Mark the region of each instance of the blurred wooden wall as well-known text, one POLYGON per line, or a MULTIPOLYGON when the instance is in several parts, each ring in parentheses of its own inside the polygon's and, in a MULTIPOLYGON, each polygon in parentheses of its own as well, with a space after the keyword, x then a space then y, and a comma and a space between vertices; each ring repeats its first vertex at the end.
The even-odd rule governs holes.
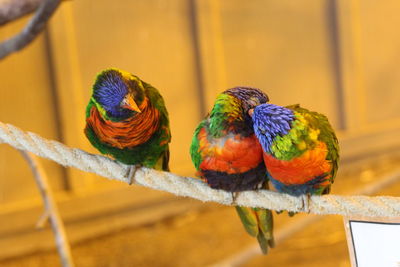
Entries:
MULTIPOLYGON (((400 3, 393 0, 384 2, 351 0, 298 1, 286 0, 277 1, 267 0, 242 1, 236 0, 154 0, 140 1, 122 0, 114 4, 105 0, 64 1, 48 26, 48 30, 26 49, 0 62, 0 120, 37 133, 45 137, 96 153, 83 135, 85 106, 89 98, 94 77, 102 69, 116 67, 132 72, 159 89, 165 98, 170 114, 173 137, 171 147, 171 168, 174 173, 191 176, 194 172, 188 152, 193 130, 212 105, 217 93, 231 87, 241 85, 255 86, 267 92, 272 102, 283 105, 300 103, 304 106, 327 114, 339 133, 344 161, 396 150, 400 147, 400 70, 397 66, 397 60, 400 56, 400 18, 397 13, 400 3)), ((132 188, 72 169, 64 169, 54 163, 42 160, 58 196, 64 217, 78 228, 79 218, 104 215, 116 210, 127 213, 135 205, 153 202, 166 204, 165 199, 172 199, 170 195, 140 188, 132 188)), ((16 236, 23 241, 27 230, 32 231, 35 220, 41 213, 40 199, 28 168, 18 153, 6 145, 1 145, 0 151, 0 216, 3 220, 11 218, 29 218, 18 224, 0 223, 0 246, 16 236)), ((0 29, 0 36, 3 40, 20 29, 28 20, 23 19, 0 29)), ((183 201, 173 203, 175 213, 192 206, 183 201)), ((92 233, 96 235, 117 226, 111 225, 92 233)), ((2 251, 4 255, 18 254, 19 249, 2 251)), ((24 250, 31 251, 41 246, 37 244, 24 250)))

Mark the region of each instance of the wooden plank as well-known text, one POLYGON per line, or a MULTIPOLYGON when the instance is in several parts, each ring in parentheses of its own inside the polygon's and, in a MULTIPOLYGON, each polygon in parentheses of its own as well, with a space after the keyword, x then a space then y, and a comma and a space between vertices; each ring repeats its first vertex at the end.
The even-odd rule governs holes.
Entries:
MULTIPOLYGON (((83 132, 85 122, 84 118, 85 106, 85 99, 81 75, 81 66, 78 56, 78 49, 75 30, 75 21, 73 15, 73 9, 74 3, 70 2, 64 2, 60 7, 48 26, 49 30, 50 51, 51 61, 56 89, 57 105, 59 112, 61 129, 60 129, 62 141, 68 145, 74 147, 82 147, 82 144, 86 142, 83 132)), ((90 174, 85 174, 75 169, 68 169, 68 188, 78 190, 92 185, 94 181, 94 175, 90 174)))
POLYGON ((388 0, 379 5, 366 1, 359 1, 360 11, 359 19, 361 27, 360 32, 360 40, 361 52, 363 52, 363 67, 365 74, 364 78, 365 104, 365 124, 371 126, 381 122, 396 120, 400 120, 400 104, 399 106, 400 92, 399 88, 400 80, 400 71, 398 67, 398 63, 400 56, 400 35, 398 29, 391 25, 399 25, 400 21, 397 10, 400 8, 400 2, 395 0, 388 0))
POLYGON ((365 86, 365 76, 363 59, 364 55, 361 44, 360 4, 359 0, 352 0, 350 1, 340 0, 337 5, 338 9, 338 16, 340 39, 340 54, 342 65, 342 71, 344 95, 344 103, 346 119, 346 129, 350 134, 354 132, 360 131, 361 127, 365 124, 365 99, 366 95, 365 86))
POLYGON ((197 12, 196 16, 197 22, 196 21, 198 37, 197 38, 200 51, 201 65, 203 77, 201 77, 203 81, 203 91, 205 102, 205 109, 207 113, 211 109, 218 94, 227 88, 225 59, 225 55, 222 30, 221 5, 220 0, 194 0, 197 12))
POLYGON ((256 0, 244 3, 237 0, 229 1, 197 1, 200 32, 200 44, 202 56, 205 90, 207 109, 211 108, 217 94, 225 89, 236 86, 251 86, 260 88, 268 94, 272 103, 283 105, 299 103, 308 108, 322 112, 328 115, 333 125, 340 126, 340 121, 337 102, 341 100, 338 94, 335 82, 336 78, 330 32, 330 22, 326 16, 328 7, 325 1, 311 1, 299 2, 287 0, 275 2, 271 1, 256 0))
POLYGON ((339 143, 341 151, 341 161, 346 162, 351 160, 364 158, 373 157, 377 156, 381 154, 385 154, 389 155, 397 152, 400 148, 400 138, 399 140, 400 125, 394 125, 393 127, 387 128, 374 128, 369 131, 364 131, 351 134, 346 134, 339 137, 339 143))

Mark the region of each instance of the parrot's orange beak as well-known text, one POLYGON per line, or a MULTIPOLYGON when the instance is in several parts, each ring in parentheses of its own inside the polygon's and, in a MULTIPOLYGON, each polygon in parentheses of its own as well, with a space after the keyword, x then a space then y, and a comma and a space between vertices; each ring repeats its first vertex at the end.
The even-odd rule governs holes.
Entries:
POLYGON ((124 99, 124 105, 122 105, 122 107, 130 110, 135 111, 139 113, 141 113, 141 111, 137 105, 133 98, 129 93, 124 99))
POLYGON ((248 113, 250 116, 251 118, 253 116, 254 110, 255 109, 250 109, 248 112, 248 113))

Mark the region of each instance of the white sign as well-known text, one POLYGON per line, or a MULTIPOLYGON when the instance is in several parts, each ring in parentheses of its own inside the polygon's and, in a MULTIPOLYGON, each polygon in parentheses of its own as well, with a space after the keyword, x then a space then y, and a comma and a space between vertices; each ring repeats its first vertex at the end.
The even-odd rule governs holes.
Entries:
POLYGON ((353 218, 345 220, 345 224, 347 232, 348 241, 352 264, 352 266, 356 267, 400 267, 400 218, 393 219, 387 218, 381 218, 355 219, 353 218))

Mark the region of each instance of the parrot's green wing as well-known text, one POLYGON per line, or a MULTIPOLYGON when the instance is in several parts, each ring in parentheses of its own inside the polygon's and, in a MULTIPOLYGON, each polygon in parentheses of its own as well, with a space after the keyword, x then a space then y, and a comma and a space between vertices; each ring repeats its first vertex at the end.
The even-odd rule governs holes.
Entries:
POLYGON ((192 142, 190 148, 190 155, 196 169, 197 170, 199 170, 201 162, 202 162, 202 158, 201 154, 199 150, 200 146, 200 141, 198 135, 200 131, 205 125, 205 120, 203 120, 198 126, 195 130, 195 131, 193 135, 192 142))
POLYGON ((169 166, 169 156, 170 158, 169 144, 171 140, 171 136, 169 123, 168 112, 164 100, 159 91, 149 84, 142 81, 146 91, 146 94, 149 98, 152 104, 159 112, 160 116, 159 120, 161 125, 160 130, 162 132, 158 141, 160 145, 166 145, 167 147, 160 156, 159 159, 155 165, 154 168, 158 170, 170 171, 169 166))
MULTIPOLYGON (((326 159, 331 162, 332 166, 330 182, 333 183, 338 170, 339 154, 339 146, 337 138, 334 131, 329 122, 327 117, 321 113, 310 111, 306 109, 301 107, 297 103, 297 105, 286 106, 288 108, 302 114, 309 124, 311 128, 319 130, 318 140, 325 143, 327 147, 328 151, 326 159)), ((325 189, 322 193, 329 193, 330 189, 330 185, 325 189)))

